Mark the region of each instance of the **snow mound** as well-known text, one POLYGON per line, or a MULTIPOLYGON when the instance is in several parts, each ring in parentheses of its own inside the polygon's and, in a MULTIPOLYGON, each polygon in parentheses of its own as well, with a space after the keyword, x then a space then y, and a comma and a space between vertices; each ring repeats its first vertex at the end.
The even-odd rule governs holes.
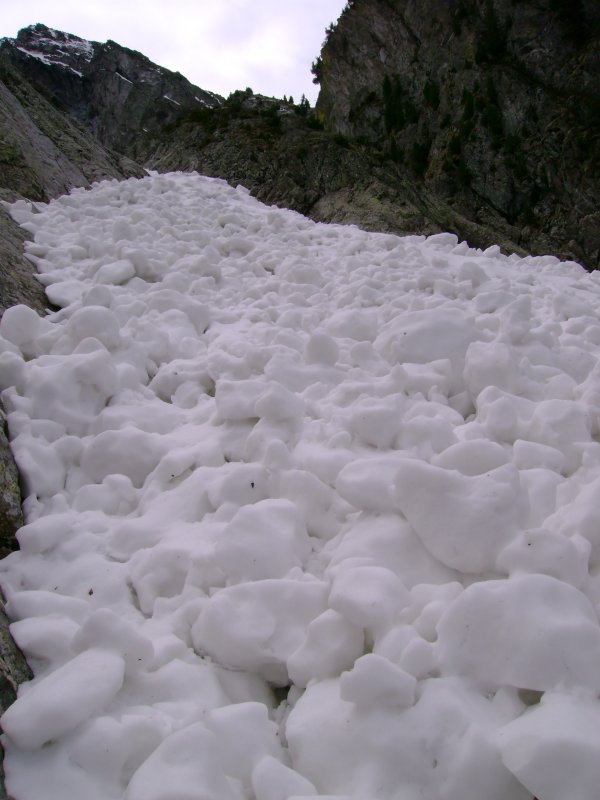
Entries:
POLYGON ((62 308, 42 320, 24 306, 8 310, 0 323, 0 387, 26 495, 19 550, 0 564, 11 628, 36 674, 2 718, 8 790, 18 800, 107 800, 299 800, 303 798, 381 800, 596 800, 600 781, 600 604, 600 414, 600 278, 571 263, 471 249, 451 235, 397 237, 315 222, 253 200, 245 189, 193 174, 173 174, 99 184, 42 205, 17 202, 11 213, 34 237, 26 247, 51 300, 62 308))

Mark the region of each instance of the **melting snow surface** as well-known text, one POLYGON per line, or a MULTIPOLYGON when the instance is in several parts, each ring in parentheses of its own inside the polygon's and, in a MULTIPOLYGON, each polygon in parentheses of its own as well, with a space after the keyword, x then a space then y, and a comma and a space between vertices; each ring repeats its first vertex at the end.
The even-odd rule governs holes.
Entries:
POLYGON ((173 174, 98 184, 33 209, 21 200, 11 213, 35 238, 26 247, 58 312, 42 319, 23 305, 7 310, 0 325, 0 377, 14 451, 24 480, 26 523, 18 535, 21 549, 0 564, 12 632, 36 673, 3 718, 8 790, 17 800, 108 800, 286 800, 312 797, 372 800, 597 800, 600 781, 600 510, 600 275, 556 259, 504 257, 495 246, 482 253, 448 235, 400 237, 311 222, 296 213, 262 205, 242 189, 196 175, 173 174))

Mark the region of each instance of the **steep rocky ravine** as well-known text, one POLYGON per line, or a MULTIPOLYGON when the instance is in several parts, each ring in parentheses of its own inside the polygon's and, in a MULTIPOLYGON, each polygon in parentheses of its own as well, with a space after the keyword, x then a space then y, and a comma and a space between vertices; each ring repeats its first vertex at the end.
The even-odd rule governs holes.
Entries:
POLYGON ((18 71, 35 81, 107 147, 116 148, 152 170, 192 169, 245 185, 262 200, 293 208, 318 220, 355 223, 363 227, 401 233, 429 233, 449 229, 476 247, 498 243, 507 251, 558 254, 597 269, 600 257, 600 180, 598 131, 600 127, 600 7, 592 0, 447 0, 352 0, 329 32, 313 68, 322 86, 316 111, 239 91, 225 101, 112 41, 101 45, 37 25, 20 32, 16 40, 4 40, 1 50, 18 71))

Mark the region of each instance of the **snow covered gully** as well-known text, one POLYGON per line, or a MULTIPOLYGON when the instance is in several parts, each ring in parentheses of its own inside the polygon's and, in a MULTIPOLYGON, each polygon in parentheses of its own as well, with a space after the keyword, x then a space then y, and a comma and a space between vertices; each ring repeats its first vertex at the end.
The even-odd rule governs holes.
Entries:
POLYGON ((600 275, 550 257, 505 257, 497 247, 475 251, 449 234, 400 237, 311 222, 296 213, 262 205, 242 189, 190 173, 98 184, 46 204, 15 203, 11 214, 35 236, 26 248, 57 311, 43 320, 23 305, 7 310, 0 325, 0 381, 16 458, 24 480, 26 523, 18 535, 21 549, 0 564, 12 632, 36 674, 2 718, 8 790, 16 800, 325 800, 597 800, 600 790, 600 275))

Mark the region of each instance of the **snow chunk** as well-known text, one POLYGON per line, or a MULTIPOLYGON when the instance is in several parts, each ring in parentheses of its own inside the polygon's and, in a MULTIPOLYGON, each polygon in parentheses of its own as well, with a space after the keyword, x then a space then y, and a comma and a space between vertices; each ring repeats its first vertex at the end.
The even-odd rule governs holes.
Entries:
POLYGON ((377 315, 375 310, 365 309, 341 309, 335 311, 324 327, 325 333, 333 337, 342 337, 361 342, 373 342, 377 334, 377 315))
POLYGON ((10 626, 11 635, 19 647, 23 651, 27 658, 38 658, 45 659, 51 662, 63 660, 65 652, 69 652, 74 635, 79 631, 79 625, 68 618, 38 617, 31 617, 14 622, 10 626))
POLYGON ((286 661, 305 638, 308 624, 326 610, 327 585, 319 580, 301 581, 281 579, 270 579, 229 587, 215 593, 207 603, 201 616, 192 629, 192 639, 196 650, 208 654, 230 668, 257 671, 269 681, 281 685, 288 683, 286 661))
POLYGON ((146 477, 156 466, 165 452, 165 447, 159 435, 146 433, 130 425, 119 430, 111 430, 100 433, 85 447, 81 459, 81 468, 95 481, 100 482, 109 475, 116 473, 127 476, 136 488, 142 485, 146 477))
POLYGON ((24 305, 16 305, 9 308, 4 312, 0 321, 0 335, 18 347, 25 356, 37 355, 35 343, 36 338, 52 329, 51 325, 32 309, 24 305))
POLYGON ((596 479, 581 487, 577 486, 572 487, 571 491, 576 493, 574 498, 562 505, 553 516, 548 519, 547 524, 564 536, 572 537, 578 535, 586 539, 591 547, 590 565, 595 568, 600 564, 600 526, 598 522, 598 493, 600 489, 600 477, 596 479))
POLYGON ((512 576, 509 580, 487 581, 474 584, 452 603, 438 624, 437 657, 442 674, 460 674, 484 686, 509 686, 544 691, 565 687, 580 687, 600 692, 600 673, 596 667, 600 658, 600 627, 597 616, 589 600, 572 586, 545 575, 512 576))
POLYGON ((316 333, 311 335, 306 344, 305 349, 305 357, 308 364, 317 363, 329 366, 334 366, 339 358, 339 348, 335 340, 330 336, 320 333, 316 333))
POLYGON ((364 634, 362 628, 349 622, 343 615, 332 609, 328 609, 309 624, 304 642, 288 657, 287 666, 290 677, 294 684, 304 687, 312 680, 321 680, 338 675, 344 670, 351 667, 364 650, 364 634))
POLYGON ((426 311, 416 311, 400 314, 382 327, 374 343, 376 349, 391 363, 426 363, 441 359, 450 359, 456 369, 462 367, 468 346, 481 338, 481 334, 477 328, 473 317, 458 309, 431 308, 426 311))
POLYGON ((60 380, 56 380, 57 357, 51 356, 41 359, 29 368, 27 376, 27 390, 32 399, 31 415, 35 418, 52 420, 64 425, 67 433, 75 435, 86 435, 92 421, 114 393, 117 386, 117 375, 115 366, 108 352, 104 348, 88 353, 71 355, 61 361, 60 380))
POLYGON ((403 708, 414 704, 417 682, 414 677, 381 656, 372 653, 363 656, 356 661, 352 670, 343 674, 340 680, 340 699, 371 709, 378 706, 387 707, 393 706, 403 708))
POLYGON ((109 285, 120 285, 133 278, 136 273, 135 268, 129 259, 122 259, 111 263, 103 264, 96 272, 94 278, 94 283, 109 285))
POLYGON ((521 492, 518 472, 512 464, 507 464, 480 475, 469 476, 416 461, 406 460, 396 468, 395 485, 395 497, 398 505, 427 549, 446 566, 470 573, 478 573, 493 569, 497 555, 517 531, 524 510, 525 498, 521 492))
POLYGON ((497 565, 499 569, 505 570, 512 575, 524 572, 541 573, 555 577, 580 589, 587 575, 587 568, 590 548, 588 543, 577 534, 571 539, 557 533, 540 528, 527 531, 515 538, 498 556, 497 565))
POLYGON ((85 618, 88 608, 85 601, 76 597, 43 590, 26 590, 13 593, 6 605, 6 612, 11 619, 21 620, 30 617, 43 617, 47 615, 54 615, 69 618, 78 622, 85 618))
POLYGON ((394 479, 402 462, 398 456, 391 454, 353 460, 340 471, 336 481, 336 489, 340 495, 354 506, 365 510, 376 511, 388 511, 397 510, 397 504, 394 492, 394 479))
POLYGON ((343 562, 336 569, 329 600, 330 607, 339 612, 354 625, 367 629, 373 634, 387 628, 401 609, 408 604, 409 594, 402 582, 392 571, 384 567, 368 566, 346 566, 343 562))
POLYGON ((252 787, 257 800, 287 800, 292 796, 301 795, 305 797, 312 797, 318 794, 313 784, 298 773, 271 756, 265 756, 256 766, 252 775, 252 787))
POLYGON ((40 681, 25 687, 14 704, 5 712, 0 721, 5 732, 18 747, 27 750, 36 749, 74 729, 91 716, 101 711, 121 688, 124 676, 124 659, 116 653, 97 648, 92 648, 79 655, 40 681))
POLYGON ((226 774, 239 780, 245 785, 249 786, 254 768, 263 757, 283 758, 283 751, 279 741, 277 725, 269 719, 267 707, 263 703, 246 702, 235 704, 212 710, 206 715, 205 725, 218 737, 220 762, 226 774))
POLYGON ((510 460, 507 451, 499 444, 483 439, 460 442, 449 447, 432 459, 432 465, 449 470, 456 470, 466 476, 471 477, 487 473, 504 465, 510 460))
POLYGON ((87 338, 94 338, 101 342, 108 350, 116 348, 120 344, 119 323, 114 314, 108 309, 101 306, 86 306, 73 314, 67 325, 67 333, 76 344, 87 338))
POLYGON ((220 535, 215 545, 215 561, 232 582, 270 578, 281 578, 294 567, 302 566, 311 549, 309 538, 293 503, 286 500, 263 500, 254 504, 243 506, 220 535))
POLYGON ((529 791, 544 800, 589 800, 596 797, 600 783, 600 703, 595 699, 557 693, 546 693, 541 699, 541 703, 504 727, 499 734, 503 762, 529 791))
POLYGON ((429 584, 448 583, 456 578, 456 573, 445 567, 429 553, 406 521, 399 513, 364 512, 345 529, 342 537, 337 543, 331 559, 331 568, 348 559, 361 559, 361 563, 385 567, 395 573, 407 588, 424 583, 429 584))
POLYGON ((243 800, 244 795, 239 784, 226 776, 220 765, 217 737, 200 722, 183 728, 167 737, 134 774, 125 792, 125 800, 175 800, 196 800, 199 796, 206 800, 243 800))
POLYGON ((71 645, 72 649, 77 652, 95 645, 117 652, 123 657, 127 673, 134 674, 149 665, 154 655, 154 650, 151 640, 140 631, 130 622, 121 618, 114 612, 105 608, 101 608, 92 613, 73 639, 71 645))
POLYGON ((409 796, 440 797, 444 800, 479 800, 482 796, 496 800, 530 800, 531 795, 516 780, 503 764, 493 738, 494 728, 504 721, 494 706, 462 682, 452 679, 439 678, 423 682, 417 703, 408 708, 386 708, 384 704, 363 708, 340 698, 340 680, 321 681, 310 685, 293 708, 286 722, 286 736, 295 768, 319 787, 321 793, 357 797, 397 798, 399 787, 409 796))

